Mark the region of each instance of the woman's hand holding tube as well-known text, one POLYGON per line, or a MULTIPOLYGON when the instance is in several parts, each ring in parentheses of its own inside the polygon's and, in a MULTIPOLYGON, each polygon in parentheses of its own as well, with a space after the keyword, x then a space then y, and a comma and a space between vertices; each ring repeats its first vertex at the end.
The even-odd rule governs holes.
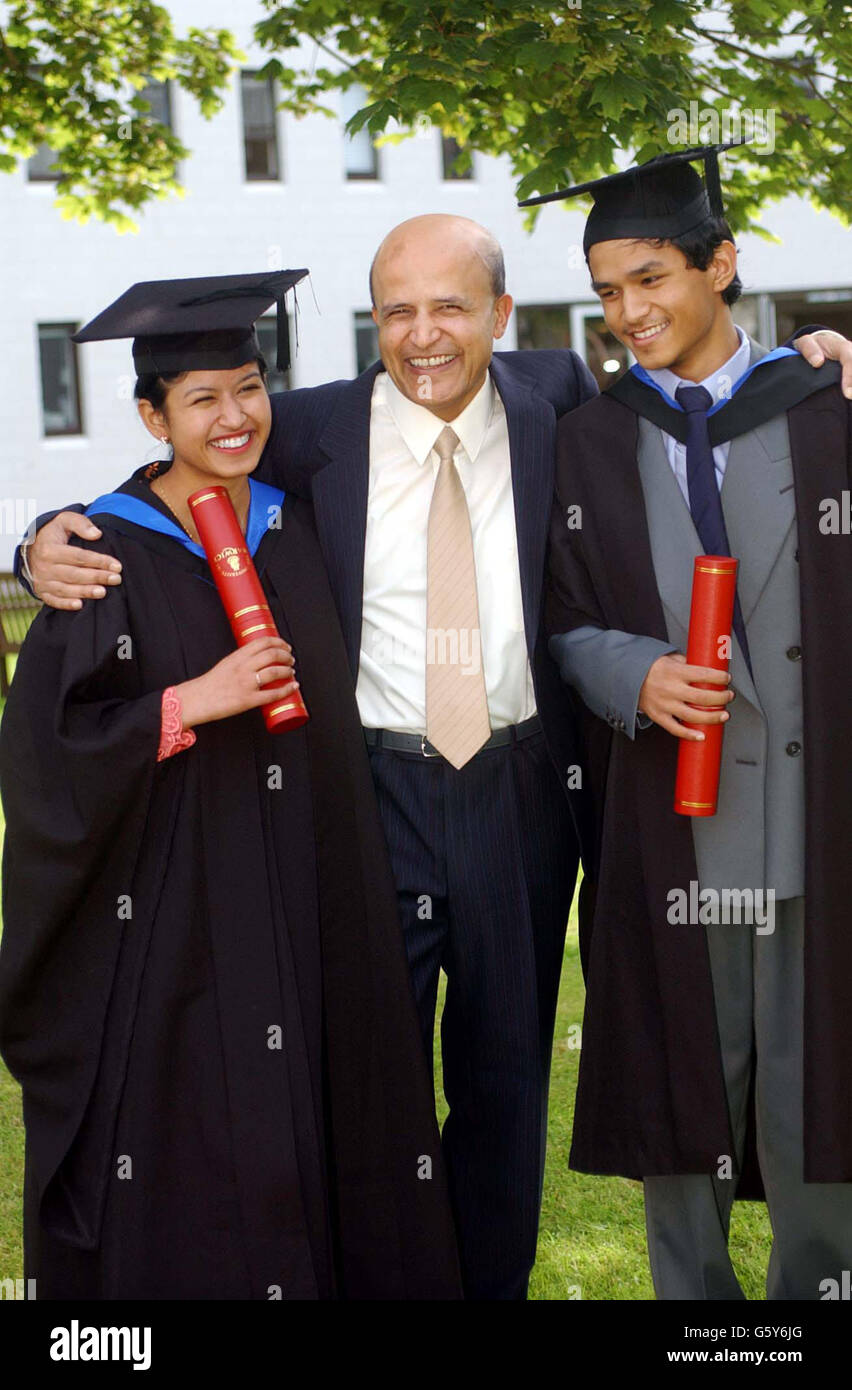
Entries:
POLYGON ((177 685, 175 691, 181 703, 183 729, 261 707, 297 688, 299 683, 294 678, 294 660, 291 646, 278 636, 262 636, 237 649, 201 676, 177 685), (276 683, 287 681, 284 687, 276 683))

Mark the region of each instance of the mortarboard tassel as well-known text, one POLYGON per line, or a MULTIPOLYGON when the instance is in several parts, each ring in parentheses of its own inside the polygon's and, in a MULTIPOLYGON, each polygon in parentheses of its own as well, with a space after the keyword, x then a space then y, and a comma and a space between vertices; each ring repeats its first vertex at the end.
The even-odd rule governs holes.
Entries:
POLYGON ((276 302, 276 327, 277 331, 276 346, 276 367, 279 372, 286 372, 290 365, 290 350, 288 318, 286 308, 286 294, 279 296, 276 302))
POLYGON ((705 158, 705 183, 708 195, 711 211, 715 217, 724 218, 724 207, 722 197, 720 174, 717 151, 711 148, 705 158))

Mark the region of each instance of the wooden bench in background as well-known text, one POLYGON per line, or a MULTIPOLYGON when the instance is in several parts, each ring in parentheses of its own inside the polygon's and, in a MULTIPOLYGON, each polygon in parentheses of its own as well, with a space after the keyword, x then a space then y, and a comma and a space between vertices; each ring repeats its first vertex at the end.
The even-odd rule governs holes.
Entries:
POLYGON ((31 622, 41 607, 41 603, 30 596, 10 573, 0 573, 0 697, 6 697, 9 687, 9 675, 7 658, 19 652, 31 622))

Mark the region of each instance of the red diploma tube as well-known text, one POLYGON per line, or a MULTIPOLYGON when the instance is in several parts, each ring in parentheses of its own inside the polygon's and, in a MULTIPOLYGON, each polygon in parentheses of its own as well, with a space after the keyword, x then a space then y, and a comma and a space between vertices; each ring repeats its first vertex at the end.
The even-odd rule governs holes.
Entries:
MULTIPOLYGON (((695 558, 690 620, 686 655, 688 664, 705 666, 721 671, 728 671, 738 561, 731 557, 702 555, 695 558)), ((724 723, 709 725, 686 725, 690 728, 699 728, 705 733, 704 741, 680 740, 673 810, 680 814, 692 816, 711 816, 716 813, 724 723)), ((696 688, 717 689, 710 683, 696 683, 696 688)))
MULTIPOLYGON (((273 617, 227 490, 222 486, 210 486, 197 491, 187 499, 221 600, 238 646, 243 646, 263 635, 279 636, 273 617)), ((310 716, 297 689, 279 703, 274 701, 262 707, 265 724, 271 732, 301 727, 310 716)), ((268 689, 282 688, 285 682, 277 682, 268 689)))

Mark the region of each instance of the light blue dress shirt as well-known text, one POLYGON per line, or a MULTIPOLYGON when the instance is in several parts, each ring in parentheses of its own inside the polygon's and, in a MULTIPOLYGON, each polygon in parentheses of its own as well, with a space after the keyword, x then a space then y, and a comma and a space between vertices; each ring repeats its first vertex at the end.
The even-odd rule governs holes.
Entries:
MULTIPOLYGON (((684 380, 667 368, 648 370, 647 374, 672 400, 676 400, 676 390, 682 384, 692 386, 701 385, 711 394, 714 402, 730 397, 734 386, 748 369, 750 360, 750 343, 742 329, 738 327, 739 347, 723 366, 699 383, 684 380)), ((686 503, 689 507, 686 454, 686 446, 664 431, 661 431, 668 459, 686 503)), ((713 453, 717 483, 721 491, 730 445, 730 441, 714 446, 713 453)))

